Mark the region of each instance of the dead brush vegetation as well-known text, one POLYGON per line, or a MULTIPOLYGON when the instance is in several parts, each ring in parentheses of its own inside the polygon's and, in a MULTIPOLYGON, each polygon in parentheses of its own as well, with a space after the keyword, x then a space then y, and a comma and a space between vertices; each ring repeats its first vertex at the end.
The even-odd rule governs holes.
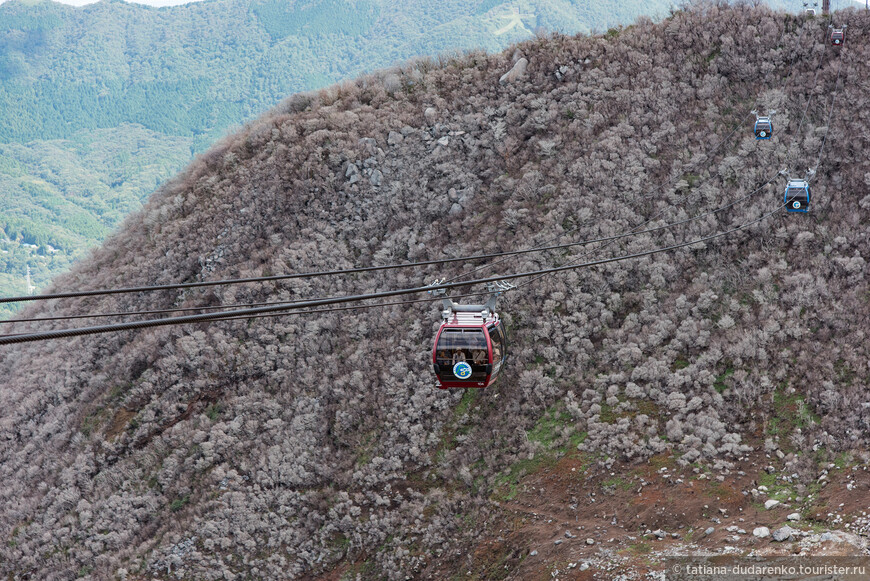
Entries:
MULTIPOLYGON (((736 467, 746 451, 768 444, 786 451, 805 480, 828 455, 867 447, 869 294, 867 287, 870 83, 866 12, 842 11, 850 39, 839 52, 825 45, 826 24, 751 6, 708 4, 599 36, 537 38, 497 55, 478 53, 424 60, 290 99, 197 159, 87 260, 56 281, 56 289, 102 288, 266 275, 430 259, 515 249, 559 238, 579 240, 621 233, 658 214, 655 224, 674 221, 723 205, 765 184, 783 167, 801 174, 825 145, 809 215, 783 215, 699 247, 546 277, 510 294, 500 303, 510 331, 510 365, 495 388, 472 395, 434 390, 429 358, 438 310, 430 303, 163 328, 28 344, 0 352, 0 573, 11 578, 187 579, 296 578, 337 570, 371 579, 428 578, 478 536, 489 496, 535 462, 579 449, 592 463, 666 456, 681 464, 736 467), (775 139, 755 142, 748 111, 777 108, 775 139), (524 77, 503 86, 497 81, 522 56, 530 62, 524 77), (837 99, 830 129, 825 126, 833 94, 837 99)), ((24 317, 302 299, 414 286, 471 269, 471 265, 279 282, 71 300, 28 309, 24 317)), ((647 249, 713 233, 753 219, 781 203, 784 180, 776 179, 758 194, 720 213, 662 232, 631 237, 605 248, 525 255, 492 267, 487 273, 515 272, 647 249)))

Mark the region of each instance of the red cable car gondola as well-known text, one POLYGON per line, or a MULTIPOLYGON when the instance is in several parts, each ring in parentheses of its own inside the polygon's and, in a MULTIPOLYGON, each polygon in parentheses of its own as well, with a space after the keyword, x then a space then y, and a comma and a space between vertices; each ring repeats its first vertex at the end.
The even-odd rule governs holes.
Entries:
POLYGON ((833 28, 830 37, 830 41, 831 45, 838 47, 844 45, 845 35, 844 31, 846 27, 844 26, 841 28, 833 28))
POLYGON ((504 325, 495 311, 496 293, 483 305, 458 305, 448 298, 443 298, 442 322, 435 339, 433 350, 433 368, 441 389, 456 388, 484 388, 495 382, 507 357, 507 343, 504 325))

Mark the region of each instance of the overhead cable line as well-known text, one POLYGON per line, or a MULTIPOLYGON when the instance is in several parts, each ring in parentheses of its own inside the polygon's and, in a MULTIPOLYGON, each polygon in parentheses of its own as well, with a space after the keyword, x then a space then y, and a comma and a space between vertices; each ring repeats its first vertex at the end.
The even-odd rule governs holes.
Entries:
MULTIPOLYGON (((637 230, 663 214, 663 210, 625 234, 558 245, 540 246, 524 250, 422 262, 296 274, 215 281, 122 289, 107 289, 103 291, 84 291, 84 293, 64 293, 56 295, 43 295, 35 297, 20 297, 0 298, 0 302, 11 302, 15 300, 36 300, 77 296, 91 296, 103 294, 116 294, 122 292, 140 292, 148 290, 169 290, 175 288, 186 288, 250 282, 260 282, 290 278, 298 278, 383 270, 500 257, 505 257, 494 264, 483 266, 473 270, 469 274, 476 272, 502 262, 512 256, 527 253, 557 249, 600 242, 611 242, 632 235, 653 232, 690 222, 723 210, 749 198, 774 180, 775 176, 753 192, 727 205, 685 220, 660 226, 642 231, 637 230)), ((157 310, 48 317, 2 321, 0 323, 14 323, 101 317, 155 314, 196 310, 204 310, 294 303, 274 302, 264 302, 198 307, 185 307, 157 310)), ((670 186, 698 163, 707 159, 724 145, 740 127, 739 124, 710 151, 703 153, 673 176, 669 181, 648 193, 651 194, 670 186)), ((783 26, 783 31, 775 46, 779 46, 786 32, 787 27, 783 26)), ((577 230, 578 226, 557 236, 553 240, 577 230)), ((795 75, 791 74, 788 78, 787 85, 795 75)), ((798 41, 803 33, 803 26, 798 41)), ((602 250, 606 245, 595 250, 602 250)), ((756 105, 759 99, 757 95, 756 105)))
MULTIPOLYGON (((274 281, 325 276, 350 274, 453 263, 457 262, 507 257, 528 253, 615 240, 622 237, 649 232, 657 229, 640 232, 630 232, 617 237, 612 237, 582 241, 560 245, 542 246, 522 250, 471 256, 378 266, 362 267, 271 276, 169 284, 107 289, 9 297, 0 297, 0 303, 28 302, 67 298, 74 298, 166 290, 173 290, 237 284, 274 281)), ((667 182, 646 194, 651 195, 671 185, 696 165, 707 159, 726 143, 741 127, 739 122, 727 136, 720 141, 711 151, 701 154, 697 160, 691 162, 667 182)), ((577 230, 579 226, 550 239, 551 241, 577 230)), ((642 227, 661 215, 663 211, 638 226, 642 227)), ((786 33, 785 26, 777 44, 777 47, 786 33)), ((471 271, 479 271, 486 266, 471 271)))
MULTIPOLYGON (((600 238, 554 245, 543 245, 521 250, 419 262, 314 272, 225 280, 100 290, 21 297, 0 298, 0 302, 11 302, 19 300, 42 300, 138 292, 259 282, 298 278, 311 278, 329 275, 348 274, 495 258, 501 259, 446 280, 450 282, 504 262, 511 257, 524 254, 603 242, 612 242, 625 237, 655 232, 691 222, 727 209, 751 197, 775 180, 778 174, 752 192, 728 204, 681 221, 670 223, 644 230, 637 230, 658 218, 670 208, 662 210, 626 233, 600 238)), ((4 320, 0 324, 121 316, 146 315, 188 311, 260 306, 291 303, 266 301, 228 305, 182 307, 142 311, 135 311, 4 320)), ((688 171, 718 151, 741 128, 738 123, 713 149, 698 156, 667 182, 648 192, 647 197, 672 185, 688 171)), ((548 243, 581 228, 577 226, 552 238, 548 243)), ((785 26, 776 46, 781 43, 786 31, 785 26)), ((599 252, 611 244, 607 244, 594 250, 599 252)), ((580 255, 589 256, 591 250, 580 255)), ((477 296, 477 294, 463 296, 477 296)))
MULTIPOLYGON (((794 134, 794 141, 798 148, 799 146, 798 141, 803 124, 807 116, 809 108, 815 95, 812 91, 809 95, 796 131, 794 134)), ((815 89, 818 79, 818 77, 824 63, 827 50, 825 50, 819 57, 812 84, 812 88, 815 89)), ((786 165, 790 166, 793 156, 794 151, 787 151, 786 165)), ((811 174, 808 181, 814 176, 811 174)))
MULTIPOLYGON (((530 279, 516 286, 518 288, 528 286, 537 280, 553 274, 553 272, 558 272, 558 270, 554 271, 544 271, 534 276, 530 279)), ((569 269, 572 267, 579 267, 580 264, 589 264, 593 266, 597 264, 604 264, 607 262, 599 262, 601 261, 593 263, 576 263, 566 266, 559 267, 559 269, 569 269)), ((765 215, 760 219, 755 221, 757 222, 772 215, 780 209, 786 206, 783 204, 778 207, 777 210, 765 215)), ((579 255, 579 258, 585 258, 589 252, 579 255)), ((741 225, 734 229, 738 230, 744 227, 746 225, 741 225)), ((771 178, 768 182, 764 184, 765 186, 776 178, 771 178)), ((701 241, 707 240, 709 238, 703 238, 701 241)), ((735 230, 729 230, 729 232, 733 232, 735 230)), ((646 256, 646 254, 642 254, 641 256, 646 256)), ((712 237, 717 237, 717 234, 712 237)))
MULTIPOLYGON (((109 289, 100 289, 85 291, 76 291, 29 296, 5 297, 0 297, 0 303, 50 300, 54 299, 73 298, 168 290, 174 290, 248 283, 267 282, 305 278, 313 278, 332 275, 340 275, 444 264, 455 262, 476 260, 504 256, 509 254, 535 252, 541 249, 532 249, 425 261, 378 266, 362 267, 324 271, 318 271, 259 277, 254 277, 185 283, 179 283, 109 289)), ((575 242, 570 245, 584 244, 588 242, 575 242)))
POLYGON ((0 320, 0 325, 30 322, 69 320, 91 318, 118 317, 126 316, 164 314, 176 312, 180 312, 202 310, 212 310, 226 308, 236 308, 265 305, 270 304, 284 304, 288 301, 273 302, 265 301, 253 303, 242 303, 221 305, 180 307, 138 311, 124 311, 97 313, 74 315, 59 315, 55 316, 0 320))
MULTIPOLYGON (((784 172, 780 171, 763 185, 738 201, 743 201, 772 182, 784 172)), ((534 277, 518 286, 528 286, 537 280, 550 274, 548 271, 534 277)), ((819 60, 816 70, 813 85, 814 87, 824 58, 824 53, 819 60)), ((802 125, 808 109, 812 97, 812 93, 805 109, 799 125, 798 132, 802 125)), ((785 89, 788 87, 795 75, 790 74, 786 81, 785 89)), ((641 227, 662 213, 662 212, 638 226, 641 227)), ((581 254, 580 258, 587 256, 592 251, 588 251, 581 254)), ((803 26, 801 32, 798 36, 798 45, 803 32, 803 26)), ((794 72, 793 61, 792 66, 792 74, 794 72)), ((787 157, 787 162, 790 158, 790 153, 787 157)), ((839 77, 839 69, 838 71, 838 79, 839 77)), ((824 143, 823 141, 822 147, 824 147, 824 143)), ((609 244, 602 247, 603 248, 609 245, 609 244)), ((756 103, 759 101, 756 98, 756 103)), ((780 40, 783 39, 781 35, 780 40)))
MULTIPOLYGON (((23 319, 4 321, 0 322, 8 322, 17 323, 51 321, 88 318, 157 314, 171 312, 206 309, 233 308, 275 305, 292 305, 294 302, 279 301, 269 302, 248 303, 231 305, 220 305, 208 307, 196 307, 147 311, 139 311, 82 315, 62 316, 45 318, 23 319)), ((286 314, 314 314, 348 310, 373 308, 427 302, 431 302, 431 298, 385 303, 377 303, 345 307, 304 311, 294 311, 286 314)), ((479 292, 452 296, 452 298, 463 298, 478 296, 479 292)), ((14 334, 2 334, 0 337, 18 336, 26 333, 16 333, 14 334)), ((257 318, 263 315, 255 315, 241 318, 257 318)), ((234 320, 232 317, 225 320, 234 320)))
MULTIPOLYGON (((742 127, 739 121, 732 129, 730 133, 724 138, 709 152, 703 153, 695 160, 690 163, 663 185, 658 186, 645 195, 648 197, 671 186, 688 171, 717 152, 742 127)), ((587 243, 602 242, 609 242, 599 248, 590 250, 581 254, 581 257, 588 256, 594 251, 601 251, 608 247, 617 239, 633 235, 656 231, 661 227, 642 231, 638 230, 661 216, 670 208, 666 208, 640 223, 627 233, 607 239, 591 240, 587 243)), ((681 222, 671 224, 662 228, 682 224, 725 209, 745 200, 776 179, 780 174, 778 173, 759 188, 739 200, 720 208, 681 222)), ((483 265, 445 280, 449 282, 504 263, 513 256, 508 256, 489 264, 483 265)), ((773 47, 777 48, 781 45, 787 31, 787 25, 783 21, 783 31, 773 47)), ((580 228, 579 225, 548 240, 545 244, 551 242, 580 228)), ((800 43, 804 29, 802 26, 796 42, 796 48, 800 43)), ((757 109, 761 93, 757 93, 753 110, 757 109)), ((786 79, 786 88, 793 75, 793 60, 792 69, 786 79)), ((767 79, 771 71, 765 74, 763 81, 767 79)), ((747 117, 753 113, 751 111, 742 117, 747 117)), ((677 207, 684 209, 682 205, 677 207)))
POLYGON ((816 172, 820 166, 829 131, 838 93, 837 87, 839 82, 843 59, 842 53, 839 60, 836 79, 835 80, 831 106, 826 123, 825 135, 823 139, 815 166, 812 170, 811 175, 815 176, 816 172))
MULTIPOLYGON (((640 231, 636 228, 641 228, 661 216, 666 211, 664 210, 647 219, 632 230, 626 233, 593 240, 585 241, 589 244, 597 242, 608 242, 608 244, 598 248, 590 250, 580 255, 587 256, 592 252, 602 250, 608 246, 614 241, 626 237, 654 232, 671 228, 680 225, 692 222, 727 209, 750 198, 770 184, 781 174, 777 173, 763 184, 748 194, 725 205, 720 207, 677 222, 673 222, 640 231)), ((484 265, 452 278, 446 280, 446 282, 451 282, 457 278, 470 275, 484 269, 494 266, 503 262, 508 259, 503 259, 492 264, 484 265)), ((552 248, 567 247, 578 245, 579 244, 567 244, 555 247, 547 248, 542 248, 542 250, 547 250, 552 248)))
POLYGON ((0 321, 0 325, 30 322, 69 320, 93 318, 118 317, 163 314, 190 311, 199 311, 232 308, 237 308, 258 306, 262 306, 272 304, 292 304, 293 301, 261 301, 257 302, 215 305, 207 306, 195 306, 148 310, 136 311, 125 311, 94 313, 74 315, 63 315, 17 319, 9 319, 0 321))
POLYGON ((37 332, 14 336, 0 337, 0 345, 5 345, 51 339, 72 337, 129 330, 133 330, 188 323, 209 322, 269 313, 281 313, 293 310, 413 294, 443 289, 448 289, 522 278, 583 268, 642 257, 669 251, 716 239, 761 222, 779 211, 785 204, 781 204, 774 210, 756 219, 728 230, 704 237, 665 247, 627 255, 596 260, 591 262, 473 280, 436 284, 422 287, 385 291, 363 295, 354 295, 311 300, 216 313, 209 313, 152 320, 122 323, 84 328, 37 332))
MULTIPOLYGON (((611 242, 628 236, 658 231, 696 220, 734 205, 753 195, 776 178, 772 178, 761 187, 744 197, 718 209, 704 213, 688 219, 641 231, 636 230, 653 221, 667 210, 663 210, 625 234, 564 244, 538 247, 523 250, 421 262, 295 274, 214 281, 116 289, 109 289, 37 296, 0 298, 0 302, 26 301, 101 295, 211 286, 252 282, 263 282, 275 280, 375 271, 492 258, 503 257, 501 261, 474 269, 468 274, 476 272, 502 262, 508 258, 520 254, 557 249, 600 242, 611 242)), ((187 307, 142 311, 47 317, 1 321, 0 324, 101 317, 159 314, 164 313, 255 306, 275 304, 288 304, 281 302, 259 302, 233 305, 225 305, 198 307, 187 307)), ((664 184, 657 187, 650 194, 670 186, 698 163, 707 159, 724 145, 740 127, 739 124, 710 151, 702 154, 664 184)), ((579 226, 557 236, 554 240, 580 228, 579 226)), ((786 31, 785 25, 777 45, 781 43, 786 31)), ((595 250, 602 250, 606 245, 595 250)))
MULTIPOLYGON (((398 306, 422 303, 433 301, 432 297, 403 301, 397 301, 382 303, 375 303, 324 309, 320 309, 293 311, 280 313, 272 313, 244 316, 228 317, 221 320, 230 320, 253 319, 279 316, 290 315, 306 315, 336 312, 360 309, 366 309, 393 306, 398 306)), ((479 295, 481 293, 467 293, 469 294, 451 295, 452 299, 466 298, 479 295)))
MULTIPOLYGON (((73 298, 165 290, 172 290, 260 282, 267 282, 300 278, 310 278, 322 276, 350 274, 404 268, 445 264, 454 262, 489 259, 547 250, 565 248, 564 244, 553 246, 540 246, 523 250, 463 257, 387 265, 290 274, 265 277, 252 277, 240 279, 229 279, 188 283, 181 283, 83 291, 26 296, 0 297, 0 303, 27 302, 66 298, 73 298)), ((727 136, 721 140, 711 151, 701 154, 697 160, 691 162, 667 182, 655 188, 645 195, 651 195, 673 184, 687 172, 716 152, 742 127, 738 122, 727 136)), ((578 245, 608 241, 613 238, 575 242, 568 245, 578 245)), ((565 232, 561 233, 544 244, 577 230, 579 226, 565 232)), ((786 32, 784 28, 780 41, 786 32)), ((640 225, 645 225, 649 220, 640 225)))
MULTIPOLYGON (((234 308, 260 306, 272 304, 289 304, 288 301, 271 302, 267 301, 226 305, 181 307, 141 311, 116 312, 104 313, 30 318, 24 319, 12 319, 0 321, 0 325, 29 322, 121 316, 145 315, 160 314, 198 310, 211 310, 225 308, 234 308)), ((630 236, 654 232, 667 229, 694 221, 725 210, 750 198, 774 181, 778 174, 748 194, 723 206, 686 219, 658 226, 642 231, 633 230, 627 233, 595 239, 518 251, 514 252, 521 253, 558 249, 579 245, 591 244, 597 242, 607 242, 630 236)), ((494 265, 487 265, 464 274, 467 276, 482 269, 494 265)), ((656 218, 655 216, 639 226, 643 226, 656 218)), ((444 282, 451 282, 459 277, 455 277, 444 282)), ((507 253, 499 253, 503 255, 507 253)))
POLYGON ((0 297, 0 303, 4 303, 98 296, 152 291, 185 289, 190 288, 214 286, 304 278, 313 278, 330 275, 348 274, 443 264, 509 256, 557 249, 608 241, 636 234, 640 234, 670 227, 670 225, 665 225, 642 232, 627 233, 603 238, 511 251, 418 262, 337 270, 287 274, 264 277, 252 277, 241 279, 228 279, 190 283, 182 283, 159 285, 58 293, 30 296, 8 297, 0 297))
MULTIPOLYGON (((634 231, 617 235, 554 245, 536 247, 519 250, 418 262, 325 271, 320 271, 238 279, 228 279, 190 283, 178 283, 172 284, 83 291, 78 291, 30 296, 8 297, 0 297, 0 303, 46 300, 66 298, 73 298, 165 290, 172 290, 203 287, 304 278, 313 278, 330 275, 337 275, 434 265, 502 257, 560 249, 583 245, 610 241, 630 236, 652 232, 700 219, 709 214, 723 210, 738 202, 732 203, 715 210, 684 220, 641 231, 634 231)), ((653 217, 641 226, 651 221, 653 217)), ((752 192, 748 197, 757 192, 752 192)))

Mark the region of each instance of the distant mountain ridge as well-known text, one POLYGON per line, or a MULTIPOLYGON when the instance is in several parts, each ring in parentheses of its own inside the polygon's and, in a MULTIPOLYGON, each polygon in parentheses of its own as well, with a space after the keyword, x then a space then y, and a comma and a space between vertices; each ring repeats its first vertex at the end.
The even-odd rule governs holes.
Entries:
POLYGON ((419 55, 481 47, 497 51, 541 28, 571 33, 633 20, 639 14, 653 10, 663 14, 670 2, 662 0, 632 8, 621 2, 576 10, 568 0, 501 2, 362 0, 357 1, 211 0, 170 8, 154 8, 117 1, 105 1, 79 8, 50 2, 7 2, 0 5, 0 217, 0 295, 22 295, 27 264, 39 289, 107 235, 161 183, 223 135, 294 92, 314 89, 419 55))

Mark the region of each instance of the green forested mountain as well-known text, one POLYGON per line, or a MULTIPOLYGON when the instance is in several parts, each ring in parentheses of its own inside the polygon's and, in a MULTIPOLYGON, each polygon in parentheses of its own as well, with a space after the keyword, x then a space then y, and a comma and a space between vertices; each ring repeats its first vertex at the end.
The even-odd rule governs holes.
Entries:
POLYGON ((291 93, 314 89, 413 57, 479 47, 495 52, 538 31, 589 32, 631 22, 640 14, 661 15, 668 11, 672 0, 637 2, 566 0, 439 0, 214 0, 160 9, 110 0, 80 8, 50 2, 13 0, 0 5, 0 210, 0 295, 23 294, 28 263, 38 288, 98 242, 159 185, 230 129, 251 119, 291 93))

